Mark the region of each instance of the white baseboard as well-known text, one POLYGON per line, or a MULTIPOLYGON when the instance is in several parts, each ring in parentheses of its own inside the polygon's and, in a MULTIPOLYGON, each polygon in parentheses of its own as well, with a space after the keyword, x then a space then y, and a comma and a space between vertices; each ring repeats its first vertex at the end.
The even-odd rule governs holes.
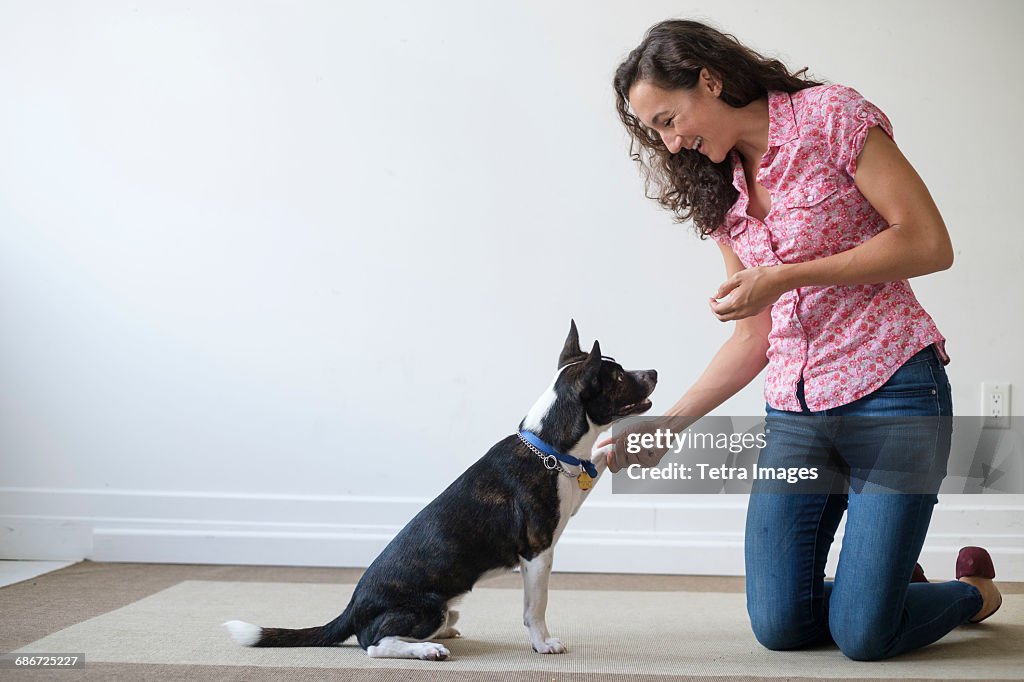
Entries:
MULTIPOLYGON (((0 488, 0 559, 82 560, 132 562, 366 567, 394 535, 428 500, 395 498, 216 494, 210 493, 0 488)), ((621 502, 610 499, 592 499, 571 522, 556 551, 555 571, 594 572, 731 575, 743 575, 743 522, 747 498, 740 496, 671 497, 665 502, 621 502)), ((960 496, 937 506, 921 561, 931 579, 952 578, 953 560, 959 547, 973 544, 987 547, 996 558, 1000 578, 1024 582, 1024 505, 1009 496, 960 496)), ((833 550, 828 572, 833 574, 838 551, 833 550)))

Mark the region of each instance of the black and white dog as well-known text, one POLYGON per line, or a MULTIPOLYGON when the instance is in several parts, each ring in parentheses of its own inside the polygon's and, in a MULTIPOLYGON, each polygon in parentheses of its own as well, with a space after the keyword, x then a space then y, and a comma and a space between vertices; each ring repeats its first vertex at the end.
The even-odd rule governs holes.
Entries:
POLYGON ((302 629, 264 628, 237 620, 223 623, 238 644, 261 647, 332 646, 354 636, 371 657, 442 660, 450 656, 447 647, 427 640, 460 637, 454 626, 459 613, 451 609, 452 601, 470 591, 483 574, 520 567, 524 583, 524 619, 534 650, 540 653, 564 653, 564 644, 549 634, 545 621, 549 577, 555 543, 606 465, 602 452, 589 461, 596 438, 616 420, 647 411, 658 376, 654 370, 626 371, 611 358, 603 357, 597 341, 589 354, 581 351, 574 321, 558 360, 558 370, 552 382, 519 425, 519 433, 502 439, 418 514, 396 536, 363 574, 345 611, 327 625, 302 629))

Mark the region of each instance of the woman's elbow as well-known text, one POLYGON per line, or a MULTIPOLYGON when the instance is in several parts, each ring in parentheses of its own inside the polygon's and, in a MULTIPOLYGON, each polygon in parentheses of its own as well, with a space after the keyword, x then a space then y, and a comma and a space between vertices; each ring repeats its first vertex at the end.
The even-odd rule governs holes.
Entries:
POLYGON ((950 242, 946 240, 933 249, 932 261, 933 271, 941 271, 946 270, 952 267, 954 260, 954 251, 950 242))
POLYGON ((757 365, 762 369, 768 364, 767 353, 769 349, 768 330, 763 330, 755 328, 741 328, 738 324, 733 337, 735 341, 743 346, 747 359, 753 364, 757 365))
POLYGON ((912 228, 905 227, 903 224, 895 223, 890 226, 901 241, 901 246, 906 250, 908 255, 915 254, 908 261, 916 261, 914 277, 949 269, 953 265, 954 252, 947 228, 941 220, 923 220, 917 221, 907 221, 912 228))
POLYGON ((946 270, 953 266, 954 254, 952 244, 944 225, 939 224, 921 232, 915 240, 920 257, 921 267, 926 270, 925 274, 946 270))
POLYGON ((952 267, 954 260, 954 252, 949 232, 940 216, 930 231, 932 235, 932 248, 933 260, 936 271, 946 270, 952 267))

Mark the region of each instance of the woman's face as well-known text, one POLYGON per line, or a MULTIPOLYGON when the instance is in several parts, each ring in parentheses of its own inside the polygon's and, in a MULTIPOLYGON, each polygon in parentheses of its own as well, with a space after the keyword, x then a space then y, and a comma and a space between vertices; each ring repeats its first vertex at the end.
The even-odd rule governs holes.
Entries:
POLYGON ((630 105, 636 115, 645 125, 659 133, 669 152, 674 154, 683 149, 694 149, 716 163, 723 161, 736 142, 727 130, 728 106, 718 99, 721 85, 704 69, 696 87, 689 89, 679 89, 665 90, 647 81, 639 80, 630 89, 628 95, 630 105))

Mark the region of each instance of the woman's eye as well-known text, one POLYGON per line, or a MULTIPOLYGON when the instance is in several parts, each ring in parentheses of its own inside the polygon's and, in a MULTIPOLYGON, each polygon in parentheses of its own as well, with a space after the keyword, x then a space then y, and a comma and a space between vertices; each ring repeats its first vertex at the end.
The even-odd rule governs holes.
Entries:
POLYGON ((674 118, 670 118, 665 121, 664 126, 667 127, 671 127, 672 124, 674 120, 674 118))

